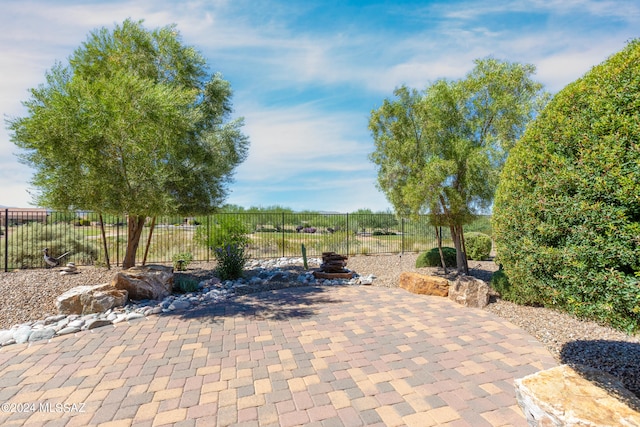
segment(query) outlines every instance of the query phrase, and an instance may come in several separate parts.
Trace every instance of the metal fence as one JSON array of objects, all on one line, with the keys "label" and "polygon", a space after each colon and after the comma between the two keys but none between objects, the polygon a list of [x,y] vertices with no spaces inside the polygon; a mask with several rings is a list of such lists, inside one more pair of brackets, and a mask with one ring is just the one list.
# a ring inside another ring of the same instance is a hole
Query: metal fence
[{"label": "metal fence", "polygon": [[[304,243],[308,257],[319,257],[324,251],[334,251],[346,255],[396,253],[423,251],[436,246],[435,233],[426,216],[418,220],[398,219],[392,214],[338,214],[273,212],[259,213],[223,213],[194,217],[159,217],[155,219],[155,226],[151,227],[152,219],[148,219],[136,256],[137,263],[141,263],[146,254],[146,263],[169,263],[185,254],[190,254],[194,261],[209,261],[214,258],[207,242],[215,240],[219,233],[224,233],[225,225],[231,222],[242,224],[249,238],[248,253],[251,258],[263,258],[301,256],[301,248]],[[111,265],[120,265],[124,257],[127,240],[126,216],[102,216],[92,212],[69,213],[35,209],[1,209],[0,214],[0,271],[45,267],[42,250],[47,247],[50,255],[56,257],[70,251],[59,263],[73,262],[77,265],[104,265],[108,254]]]}]

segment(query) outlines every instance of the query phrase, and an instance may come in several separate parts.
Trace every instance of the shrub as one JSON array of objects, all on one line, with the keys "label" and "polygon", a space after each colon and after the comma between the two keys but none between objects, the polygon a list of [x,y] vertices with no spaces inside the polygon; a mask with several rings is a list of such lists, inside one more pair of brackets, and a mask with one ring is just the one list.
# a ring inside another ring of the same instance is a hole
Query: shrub
[{"label": "shrub", "polygon": [[217,266],[216,273],[221,280],[234,280],[242,277],[247,258],[245,254],[245,246],[238,244],[228,244],[224,246],[214,248],[214,253],[218,263]]},{"label": "shrub", "polygon": [[470,232],[464,234],[466,252],[468,259],[475,260],[482,260],[487,258],[490,256],[492,245],[491,237],[483,233],[475,232]]},{"label": "shrub", "polygon": [[236,216],[224,214],[220,214],[215,217],[215,223],[209,230],[204,226],[197,227],[194,239],[199,243],[213,249],[223,247],[228,244],[246,246],[250,240],[248,236],[250,232],[249,226],[242,221]]},{"label": "shrub", "polygon": [[180,293],[187,293],[196,292],[199,288],[199,283],[197,280],[181,276],[175,276],[175,286],[174,290]]},{"label": "shrub", "polygon": [[193,254],[189,252],[174,254],[172,258],[174,270],[179,271],[186,271],[187,267],[193,260]]},{"label": "shrub", "polygon": [[[416,261],[416,268],[431,267],[441,267],[442,264],[440,256],[439,249],[436,247],[419,255]],[[454,267],[457,265],[456,260],[456,252],[455,248],[447,247],[442,247],[443,257],[444,255],[445,265],[448,267]]]},{"label": "shrub", "polygon": [[640,79],[640,40],[634,40],[622,50],[558,93],[547,107],[529,127],[511,152],[502,173],[493,211],[493,228],[498,257],[509,278],[513,298],[554,307],[631,332],[640,329],[640,204],[637,199],[640,192]]}]

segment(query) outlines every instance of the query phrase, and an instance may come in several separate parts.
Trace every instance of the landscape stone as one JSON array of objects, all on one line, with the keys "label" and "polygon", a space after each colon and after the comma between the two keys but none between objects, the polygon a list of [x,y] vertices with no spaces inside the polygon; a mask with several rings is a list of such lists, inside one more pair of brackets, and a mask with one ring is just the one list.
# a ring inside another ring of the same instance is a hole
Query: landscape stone
[{"label": "landscape stone", "polygon": [[33,332],[30,326],[23,325],[16,329],[13,334],[13,337],[18,344],[27,342],[32,332]]},{"label": "landscape stone", "polygon": [[110,284],[117,289],[127,290],[130,299],[135,300],[160,300],[170,295],[173,289],[173,268],[165,266],[153,265],[132,267],[117,273]]},{"label": "landscape stone", "polygon": [[10,341],[13,340],[13,331],[9,330],[0,330],[0,345],[6,345],[4,344]]},{"label": "landscape stone", "polygon": [[89,330],[104,326],[110,325],[113,323],[112,322],[106,319],[96,318],[97,319],[92,319],[87,322],[86,323],[83,327],[83,329]]},{"label": "landscape stone", "polygon": [[480,279],[470,276],[459,276],[449,285],[449,298],[457,303],[467,307],[483,308],[488,305],[490,296],[490,288],[487,283]]},{"label": "landscape stone", "polygon": [[399,287],[412,293],[426,295],[446,297],[449,291],[449,282],[446,278],[425,275],[413,272],[404,272],[400,274]]},{"label": "landscape stone", "polygon": [[127,292],[125,291],[116,289],[109,284],[103,284],[99,285],[86,285],[74,287],[56,298],[56,306],[60,314],[77,314],[100,313],[116,306],[123,306],[127,301]]},{"label": "landscape stone", "polygon": [[53,338],[56,334],[56,333],[55,329],[51,328],[43,328],[45,329],[33,330],[32,332],[29,336],[28,342],[29,340],[29,342]]},{"label": "landscape stone", "polygon": [[62,329],[57,332],[57,335],[64,335],[72,333],[78,332],[82,329],[80,327],[72,326],[68,326]]},{"label": "landscape stone", "polygon": [[595,369],[581,366],[574,369],[566,364],[554,368],[536,373],[514,381],[518,403],[526,417],[529,426],[572,426],[595,427],[618,426],[640,426],[640,399],[624,388],[621,382],[609,374]]}]

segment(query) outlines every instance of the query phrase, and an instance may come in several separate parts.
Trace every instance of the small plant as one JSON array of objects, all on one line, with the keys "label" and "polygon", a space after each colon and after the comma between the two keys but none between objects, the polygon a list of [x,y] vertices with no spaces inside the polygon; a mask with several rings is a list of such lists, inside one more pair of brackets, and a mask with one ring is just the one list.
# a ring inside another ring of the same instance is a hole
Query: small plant
[{"label": "small plant", "polygon": [[216,270],[218,277],[222,280],[234,280],[243,276],[244,266],[248,258],[245,253],[245,246],[240,244],[234,243],[214,248],[214,254],[218,263],[217,270]]},{"label": "small plant", "polygon": [[302,254],[303,260],[304,269],[307,270],[308,270],[308,265],[306,248],[304,244],[302,244],[301,247]]},{"label": "small plant", "polygon": [[186,271],[187,267],[193,260],[193,255],[189,251],[184,253],[180,253],[172,255],[173,266],[174,270],[179,271]]},{"label": "small plant", "polygon": [[188,293],[195,292],[199,289],[199,285],[198,281],[187,277],[179,276],[175,276],[175,290],[180,293]]},{"label": "small plant", "polygon": [[464,235],[467,257],[472,260],[480,261],[489,257],[491,252],[492,244],[491,237],[483,233],[475,232],[469,232]]},{"label": "small plant", "polygon": [[[431,267],[441,267],[442,265],[438,248],[437,247],[430,250],[419,255],[416,261],[416,268]],[[456,260],[456,252],[455,248],[446,247],[442,247],[442,250],[446,266],[449,267],[454,267],[457,265]]]}]

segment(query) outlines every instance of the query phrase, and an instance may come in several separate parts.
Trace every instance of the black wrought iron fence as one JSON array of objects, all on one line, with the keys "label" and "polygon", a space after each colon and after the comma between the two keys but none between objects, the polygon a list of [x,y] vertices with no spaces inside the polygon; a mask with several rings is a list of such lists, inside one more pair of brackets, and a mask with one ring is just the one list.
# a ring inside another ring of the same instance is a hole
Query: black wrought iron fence
[{"label": "black wrought iron fence", "polygon": [[[436,247],[435,233],[426,216],[417,220],[399,219],[394,214],[358,214],[267,212],[254,213],[240,212],[191,217],[165,217],[149,218],[141,238],[136,258],[138,262],[155,263],[169,263],[187,253],[194,261],[211,261],[213,257],[210,245],[214,242],[224,241],[229,232],[229,224],[240,224],[248,237],[248,253],[251,258],[263,258],[301,256],[303,244],[309,257],[319,257],[324,251],[333,251],[347,255],[416,252]],[[0,267],[5,271],[24,268],[41,268],[46,266],[42,250],[47,247],[49,255],[56,257],[69,252],[59,263],[73,262],[79,265],[104,265],[108,256],[112,265],[120,265],[125,254],[127,239],[126,217],[84,212],[67,213],[37,209],[1,209],[0,214]]]}]

